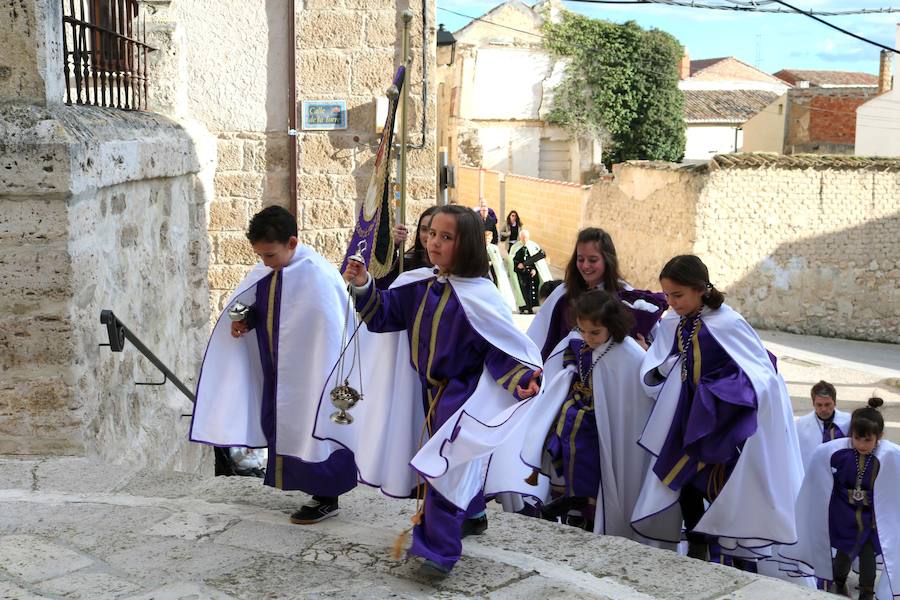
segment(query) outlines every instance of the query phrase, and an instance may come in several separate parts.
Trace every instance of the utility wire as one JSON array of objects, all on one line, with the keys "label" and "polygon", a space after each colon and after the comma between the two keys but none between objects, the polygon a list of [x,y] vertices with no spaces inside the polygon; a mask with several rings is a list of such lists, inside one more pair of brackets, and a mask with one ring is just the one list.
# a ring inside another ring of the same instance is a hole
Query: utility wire
[{"label": "utility wire", "polygon": [[[691,8],[737,12],[745,12],[779,14],[796,14],[797,11],[781,8],[765,8],[760,5],[776,2],[772,0],[750,4],[736,0],[724,0],[734,5],[710,4],[706,2],[699,2],[695,0],[566,0],[570,2],[603,5],[661,5]],[[841,16],[879,14],[888,14],[900,12],[900,8],[886,7],[888,8],[875,8],[822,11],[799,11],[803,14],[822,16]]]},{"label": "utility wire", "polygon": [[775,2],[788,8],[799,14],[807,16],[831,28],[854,38],[858,40],[900,55],[900,50],[895,49],[864,37],[842,28],[816,16],[810,12],[804,11],[782,0],[774,0]]}]

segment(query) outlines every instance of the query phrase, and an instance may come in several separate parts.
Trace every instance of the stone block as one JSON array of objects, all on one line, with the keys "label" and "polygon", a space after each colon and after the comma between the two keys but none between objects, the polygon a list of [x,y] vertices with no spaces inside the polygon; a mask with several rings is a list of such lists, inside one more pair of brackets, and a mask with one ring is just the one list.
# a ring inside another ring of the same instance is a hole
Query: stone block
[{"label": "stone block", "polygon": [[370,93],[374,95],[383,95],[385,90],[391,83],[396,67],[394,54],[393,50],[372,50],[364,52],[357,52],[353,54],[352,63],[352,88],[355,94]]},{"label": "stone block", "polygon": [[356,11],[332,10],[306,10],[298,11],[297,47],[302,49],[321,48],[356,48],[361,45],[363,28],[363,13]]},{"label": "stone block", "polygon": [[248,209],[248,204],[246,200],[226,200],[215,201],[211,203],[209,209],[209,231],[243,231],[247,225],[249,220]]},{"label": "stone block", "polygon": [[244,161],[244,150],[242,141],[238,140],[218,140],[217,144],[218,154],[217,171],[239,171],[243,169]]},{"label": "stone block", "polygon": [[306,230],[319,229],[332,229],[340,227],[352,227],[355,222],[355,203],[351,201],[314,201],[302,203],[302,229]]},{"label": "stone block", "polygon": [[347,94],[350,87],[350,58],[344,55],[333,53],[327,54],[315,51],[300,51],[297,58],[297,76],[298,88],[301,94],[319,93],[332,94]]},{"label": "stone block", "polygon": [[92,560],[68,549],[58,544],[48,542],[36,536],[28,535],[11,535],[0,538],[0,561],[7,572],[20,579],[29,583],[33,583],[49,579],[84,568],[92,564]]},{"label": "stone block", "polygon": [[241,233],[223,233],[215,235],[215,243],[217,263],[225,265],[248,265],[252,266],[258,262],[258,258],[254,252],[251,245],[245,236]]},{"label": "stone block", "polygon": [[9,242],[18,244],[27,243],[39,243],[66,239],[68,221],[66,203],[60,200],[25,199],[19,200],[13,200],[1,199],[0,204],[0,243]]},{"label": "stone block", "polygon": [[[361,138],[361,142],[368,143],[377,143],[380,139],[378,135],[375,131],[375,120],[376,114],[375,101],[374,97],[355,97],[347,100],[348,114],[348,130],[357,135]],[[384,91],[382,91],[378,96],[385,96]]]},{"label": "stone block", "polygon": [[352,9],[380,10],[387,9],[393,9],[398,15],[397,19],[399,20],[399,12],[403,8],[394,0],[344,0],[345,6]]},{"label": "stone block", "polygon": [[6,369],[44,365],[64,365],[76,359],[72,339],[72,326],[68,319],[52,313],[6,316],[0,319],[0,360]]},{"label": "stone block", "polygon": [[113,597],[118,598],[141,591],[141,586],[137,584],[106,573],[99,573],[77,572],[47,581],[38,586],[41,591],[70,600],[91,600],[103,597]]},{"label": "stone block", "polygon": [[243,279],[249,270],[247,266],[223,265],[211,265],[209,269],[209,274],[208,279],[210,288],[214,290],[233,291]]},{"label": "stone block", "polygon": [[267,144],[265,140],[245,141],[243,150],[244,154],[243,163],[245,171],[256,173],[265,173],[267,169]]},{"label": "stone block", "polygon": [[350,136],[336,133],[320,132],[304,133],[298,141],[299,149],[299,168],[302,173],[348,173],[352,167],[352,156],[355,145]]},{"label": "stone block", "polygon": [[216,173],[214,182],[217,197],[234,197],[252,199],[257,199],[261,196],[262,192],[263,175],[256,173]]},{"label": "stone block", "polygon": [[365,35],[364,40],[366,46],[370,48],[392,48],[401,44],[402,22],[396,9],[375,9],[366,11]]}]

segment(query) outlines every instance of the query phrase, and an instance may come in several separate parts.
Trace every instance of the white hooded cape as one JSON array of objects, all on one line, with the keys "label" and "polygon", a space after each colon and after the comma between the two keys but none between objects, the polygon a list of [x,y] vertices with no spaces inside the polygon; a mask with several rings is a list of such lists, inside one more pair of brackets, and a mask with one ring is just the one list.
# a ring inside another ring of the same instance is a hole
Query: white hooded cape
[{"label": "white hooded cape", "polygon": [[[338,447],[313,439],[312,432],[321,389],[339,354],[348,297],[343,280],[337,270],[309,247],[299,245],[292,260],[281,272],[282,279],[276,395],[276,453],[303,458],[311,463],[325,461]],[[260,423],[263,377],[255,328],[238,339],[232,338],[227,310],[237,301],[250,305],[255,301],[257,283],[273,271],[259,262],[248,274],[228,300],[214,327],[201,368],[190,435],[192,441],[222,446],[266,447],[267,443]]]},{"label": "white hooded cape", "polygon": [[[326,385],[316,418],[315,437],[334,442],[353,451],[361,482],[377,487],[390,496],[407,497],[419,482],[418,472],[435,490],[460,509],[465,509],[483,487],[487,495],[508,491],[495,484],[505,468],[511,465],[524,478],[528,473],[516,454],[505,460],[492,460],[489,455],[467,457],[451,465],[442,454],[443,445],[456,434],[466,435],[462,416],[469,416],[480,421],[488,421],[516,403],[515,397],[502,388],[485,369],[474,392],[463,405],[430,439],[424,433],[424,415],[421,380],[410,363],[409,342],[406,331],[390,333],[370,333],[363,324],[360,330],[360,348],[364,399],[350,411],[355,421],[349,425],[337,425],[328,418],[332,411],[327,392],[337,383],[333,373]],[[485,278],[463,278],[451,276],[448,280],[470,325],[489,343],[523,364],[535,369],[541,367],[540,353],[531,341],[515,327],[510,313],[493,283]],[[390,288],[399,288],[435,276],[432,268],[423,268],[401,274]],[[360,373],[354,368],[349,381],[356,382]]]},{"label": "white hooded cape", "polygon": [[[793,507],[803,475],[798,442],[788,393],[784,381],[771,364],[766,350],[757,334],[741,316],[726,304],[715,310],[704,308],[701,318],[703,325],[750,379],[758,400],[757,431],[746,442],[734,469],[718,497],[710,505],[694,530],[717,538],[724,552],[738,554],[748,550],[752,555],[768,556],[770,544],[793,544],[796,540]],[[655,339],[641,367],[641,380],[648,394],[657,399],[640,440],[640,444],[657,457],[660,453],[670,428],[681,390],[680,356],[670,356],[679,316],[673,311],[668,311],[660,321]],[[678,503],[679,494],[662,483],[654,472],[649,473],[633,516],[635,524]],[[664,382],[653,386],[650,374],[657,367],[668,375]]]},{"label": "white hooded cape", "polygon": [[[829,531],[829,507],[834,481],[831,468],[831,456],[837,451],[849,447],[849,439],[841,438],[818,446],[813,453],[796,502],[795,515],[797,526],[798,541],[794,546],[780,548],[782,556],[799,562],[800,573],[833,581],[831,541]],[[900,447],[882,438],[874,452],[881,465],[874,486],[874,502],[879,540],[882,550],[883,570],[876,589],[877,600],[889,600],[900,597]]]},{"label": "white hooded cape", "polygon": [[[506,267],[508,274],[508,278],[517,308],[525,304],[521,291],[518,278],[514,267],[513,260],[515,253],[519,251],[523,245],[522,241],[517,241],[509,249],[506,260]],[[539,286],[543,283],[552,279],[552,277],[546,259],[542,259],[535,262],[535,268],[537,272],[538,280],[537,285]],[[537,254],[542,249],[534,242],[529,240],[525,245],[532,256]]]},{"label": "white hooded cape", "polygon": [[[680,540],[681,516],[677,506],[632,528],[631,516],[641,490],[645,475],[650,467],[651,455],[638,446],[637,441],[653,407],[653,400],[646,395],[639,382],[640,367],[645,353],[633,338],[627,337],[623,342],[615,345],[595,366],[592,375],[595,417],[600,444],[599,466],[601,474],[601,483],[596,496],[597,502],[594,533],[621,536],[644,542],[648,540],[676,543]],[[537,468],[543,466],[544,448],[547,434],[554,425],[574,378],[579,376],[577,367],[573,365],[563,369],[563,352],[572,339],[581,339],[579,334],[572,333],[557,345],[545,364],[543,393],[524,425],[525,433],[521,456],[525,463]],[[548,499],[548,475],[541,473],[540,500]],[[592,352],[593,360],[608,347],[608,342]]]},{"label": "white hooded cape", "polygon": [[[822,444],[823,432],[821,421],[817,417],[814,410],[806,415],[796,418],[795,421],[800,447],[801,457],[805,469],[812,454],[818,446]],[[834,422],[847,437],[849,434],[849,429],[851,414],[835,409]]]}]

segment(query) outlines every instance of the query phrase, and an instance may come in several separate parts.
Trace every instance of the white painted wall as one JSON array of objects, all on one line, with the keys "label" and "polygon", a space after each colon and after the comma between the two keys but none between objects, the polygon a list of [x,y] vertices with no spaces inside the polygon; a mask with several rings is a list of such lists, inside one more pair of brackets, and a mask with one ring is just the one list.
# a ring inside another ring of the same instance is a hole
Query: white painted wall
[{"label": "white painted wall", "polygon": [[470,113],[459,116],[470,119],[536,120],[540,118],[539,112],[543,99],[543,82],[551,73],[551,59],[545,52],[537,50],[498,47],[494,48],[479,48],[477,52],[471,90],[470,102],[465,106]]},{"label": "white painted wall", "polygon": [[782,153],[784,145],[785,115],[787,108],[787,94],[780,97],[767,106],[744,124],[742,128],[743,138],[743,143],[740,149],[743,152],[769,152]]},{"label": "white painted wall", "polygon": [[541,127],[533,127],[517,126],[513,124],[493,124],[480,126],[477,131],[484,154],[482,164],[484,168],[510,173],[532,176],[537,177],[540,151]]},{"label": "white painted wall", "polygon": [[[900,61],[895,57],[894,89],[870,100],[857,108],[856,137],[855,155],[860,156],[888,156],[895,157],[900,156]],[[900,24],[897,25],[897,34],[896,47],[900,49]]]},{"label": "white painted wall", "polygon": [[685,160],[706,160],[718,154],[735,152],[735,134],[737,131],[737,148],[741,147],[743,140],[742,132],[734,125],[717,125],[687,124],[686,135]]}]

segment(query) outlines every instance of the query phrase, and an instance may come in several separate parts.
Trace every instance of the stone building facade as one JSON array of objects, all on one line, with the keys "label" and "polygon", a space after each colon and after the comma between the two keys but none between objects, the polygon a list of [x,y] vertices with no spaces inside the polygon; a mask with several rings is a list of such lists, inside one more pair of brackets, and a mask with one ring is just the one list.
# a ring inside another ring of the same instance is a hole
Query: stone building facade
[{"label": "stone building facade", "polygon": [[[223,299],[255,261],[242,235],[251,214],[266,204],[290,205],[289,115],[289,47],[296,49],[296,99],[341,99],[347,102],[349,121],[347,130],[298,134],[298,214],[302,240],[335,261],[343,250],[357,200],[362,197],[374,159],[376,98],[384,93],[399,63],[400,11],[413,10],[411,89],[411,142],[420,146],[410,151],[410,219],[435,198],[433,83],[422,67],[434,58],[433,0],[412,7],[382,0],[297,1],[294,16],[282,0],[249,3],[235,0],[141,0],[137,3],[153,46],[149,112],[65,105],[61,3],[44,0],[13,0],[0,6],[0,275],[6,283],[0,294],[0,454],[81,454],[187,470],[212,467],[203,448],[186,443],[190,403],[173,386],[136,386],[162,377],[131,347],[115,356],[97,345],[106,341],[99,310],[110,308],[190,387],[194,386],[212,319]],[[290,18],[295,20],[297,38],[289,38]]]},{"label": "stone building facade", "polygon": [[726,300],[756,326],[798,333],[900,343],[900,177],[900,160],[841,157],[753,155],[721,155],[704,165],[682,168],[667,164],[627,163],[618,167],[613,181],[594,184],[583,223],[607,228],[615,240],[624,276],[637,286],[658,288],[657,276],[664,263],[673,255],[691,253],[699,255],[709,266],[712,282],[727,294]]}]

